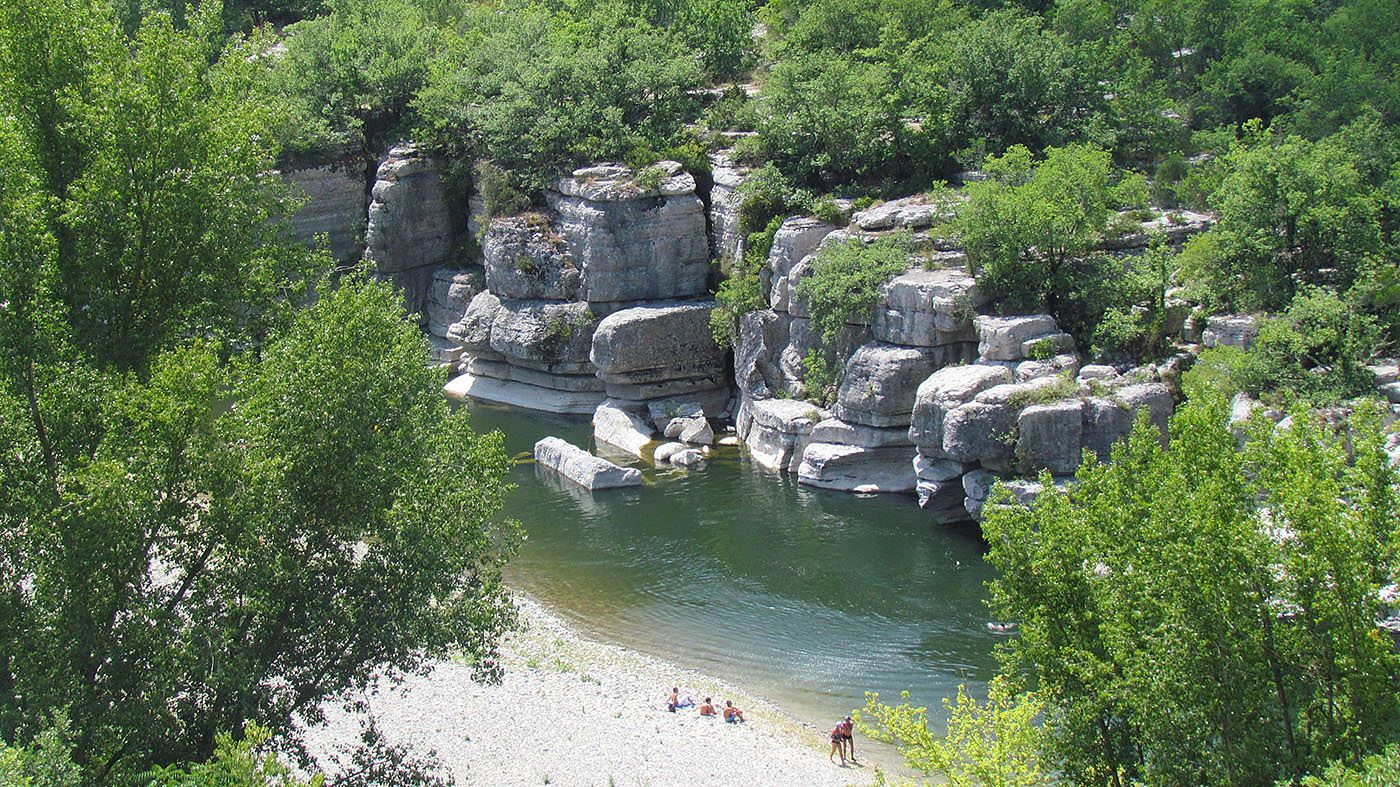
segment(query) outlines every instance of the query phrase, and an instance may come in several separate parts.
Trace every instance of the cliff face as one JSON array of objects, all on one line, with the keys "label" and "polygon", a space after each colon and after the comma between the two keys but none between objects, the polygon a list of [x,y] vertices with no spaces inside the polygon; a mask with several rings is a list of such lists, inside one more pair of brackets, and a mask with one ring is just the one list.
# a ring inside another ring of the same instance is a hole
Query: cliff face
[{"label": "cliff face", "polygon": [[[700,401],[717,416],[727,409],[729,381],[724,352],[711,340],[707,321],[714,302],[706,297],[710,258],[703,204],[695,192],[695,181],[674,162],[662,162],[641,172],[607,164],[577,170],[546,194],[547,210],[492,220],[483,233],[486,291],[478,295],[449,335],[461,339],[467,379],[458,384],[467,395],[535,409],[593,414],[607,401],[609,409],[600,422],[652,433],[643,416],[651,403],[680,397]],[[614,440],[630,447],[637,441],[614,433]]]},{"label": "cliff face", "polygon": [[290,227],[293,234],[309,243],[317,242],[317,238],[324,238],[331,254],[338,263],[351,263],[361,258],[367,217],[366,187],[362,165],[357,159],[318,166],[286,170],[281,174],[295,194],[305,199],[304,204],[290,219]]},{"label": "cliff face", "polygon": [[[480,199],[469,202],[470,217],[452,215],[438,164],[408,145],[390,151],[378,168],[364,225],[366,261],[403,288],[409,307],[421,312],[438,361],[461,373],[448,387],[453,394],[560,413],[591,414],[598,444],[636,456],[690,466],[703,461],[718,424],[731,423],[754,462],[770,471],[792,473],[802,484],[845,491],[912,493],[937,522],[978,518],[994,481],[1009,479],[1015,502],[1028,502],[1041,490],[1031,478],[1044,469],[1065,484],[1085,450],[1105,458],[1142,410],[1163,430],[1172,408],[1173,363],[1126,371],[1082,364],[1072,341],[1047,314],[992,317],[961,252],[935,232],[944,208],[918,197],[878,204],[840,227],[805,215],[783,221],[759,279],[767,307],[740,318],[732,355],[713,343],[708,322],[715,303],[706,294],[711,261],[741,255],[736,194],[745,172],[717,157],[708,213],[692,177],[671,161],[638,171],[610,164],[578,169],[545,194],[547,208],[480,224]],[[810,402],[805,358],[820,344],[799,288],[824,244],[872,241],[896,231],[913,237],[908,268],[884,282],[874,309],[851,317],[827,352],[838,364],[840,384],[828,408]],[[296,230],[329,233],[338,255],[351,259],[351,179],[335,172],[295,174],[312,198]],[[1182,333],[1221,343],[1247,343],[1252,322],[1218,319],[1204,326],[1183,322]],[[458,270],[448,266],[470,225],[480,230],[481,265]],[[1106,245],[1113,253],[1136,253],[1147,241],[1145,235]],[[1171,227],[1179,237],[1205,227],[1205,216]]]}]

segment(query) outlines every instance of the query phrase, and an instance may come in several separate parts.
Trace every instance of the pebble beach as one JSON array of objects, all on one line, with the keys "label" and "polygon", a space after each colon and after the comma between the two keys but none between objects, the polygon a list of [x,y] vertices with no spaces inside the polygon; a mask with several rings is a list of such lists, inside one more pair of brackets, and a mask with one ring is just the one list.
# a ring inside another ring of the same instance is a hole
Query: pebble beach
[{"label": "pebble beach", "polygon": [[[876,774],[874,766],[829,763],[826,732],[802,724],[775,707],[726,683],[631,650],[590,639],[532,599],[517,597],[522,626],[502,644],[505,677],[497,686],[474,683],[469,666],[447,660],[425,675],[351,699],[364,699],[389,741],[410,744],[420,753],[434,750],[443,767],[459,785],[792,785],[796,787],[838,787],[873,784]],[[327,709],[328,724],[308,731],[305,738],[313,754],[322,755],[356,741],[359,717],[336,706]],[[746,723],[736,725],[700,716],[694,708],[667,713],[664,699],[673,685],[697,701],[712,696],[717,706],[730,699],[745,712]]]}]

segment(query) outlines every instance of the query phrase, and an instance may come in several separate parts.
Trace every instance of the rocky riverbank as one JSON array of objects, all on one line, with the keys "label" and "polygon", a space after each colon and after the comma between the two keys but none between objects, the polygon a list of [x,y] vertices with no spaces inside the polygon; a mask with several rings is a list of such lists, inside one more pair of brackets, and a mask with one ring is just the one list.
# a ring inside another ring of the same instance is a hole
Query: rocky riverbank
[{"label": "rocky riverbank", "polygon": [[[666,784],[717,785],[743,783],[816,787],[871,784],[876,770],[828,764],[822,732],[806,727],[773,706],[723,682],[628,649],[591,640],[533,600],[520,597],[522,629],[509,637],[502,650],[506,676],[498,686],[473,683],[468,666],[453,662],[440,663],[430,674],[363,696],[389,740],[412,745],[421,752],[432,749],[458,784],[509,785],[654,785]],[[734,725],[700,717],[693,709],[671,714],[664,709],[665,694],[673,684],[694,698],[731,699],[746,712],[746,724]],[[312,752],[320,756],[355,741],[359,717],[335,707],[328,710],[328,724],[307,732]]]}]

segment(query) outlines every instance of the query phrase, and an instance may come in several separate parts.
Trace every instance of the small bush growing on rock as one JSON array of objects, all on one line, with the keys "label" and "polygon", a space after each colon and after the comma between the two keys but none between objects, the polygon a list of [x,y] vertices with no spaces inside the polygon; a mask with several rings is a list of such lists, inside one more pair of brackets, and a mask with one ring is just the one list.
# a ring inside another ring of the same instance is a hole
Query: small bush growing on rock
[{"label": "small bush growing on rock", "polygon": [[829,224],[844,226],[849,222],[849,214],[842,209],[831,196],[823,196],[812,203],[810,210],[812,216]]},{"label": "small bush growing on rock", "polygon": [[1079,396],[1081,392],[1077,383],[1066,371],[1057,376],[1053,384],[1015,392],[1008,400],[1007,404],[1010,409],[1017,409],[1038,404],[1047,404]]},{"label": "small bush growing on rock", "polygon": [[821,348],[810,348],[802,361],[802,373],[808,399],[823,406],[827,406],[834,402],[839,384],[839,364],[833,362]]},{"label": "small bush growing on rock", "polygon": [[659,166],[653,165],[644,168],[637,172],[635,179],[638,187],[644,191],[649,191],[657,189],[665,175],[665,171]]},{"label": "small bush growing on rock", "polygon": [[484,204],[483,229],[493,217],[513,215],[528,209],[531,203],[515,174],[488,161],[481,161],[474,167],[476,187],[482,197]]},{"label": "small bush growing on rock", "polygon": [[823,246],[816,255],[810,274],[797,284],[797,292],[807,300],[812,322],[826,344],[835,343],[845,323],[869,312],[878,300],[880,286],[892,277],[906,270],[909,264],[909,242],[907,234],[896,234],[878,240],[868,245],[856,239]]}]

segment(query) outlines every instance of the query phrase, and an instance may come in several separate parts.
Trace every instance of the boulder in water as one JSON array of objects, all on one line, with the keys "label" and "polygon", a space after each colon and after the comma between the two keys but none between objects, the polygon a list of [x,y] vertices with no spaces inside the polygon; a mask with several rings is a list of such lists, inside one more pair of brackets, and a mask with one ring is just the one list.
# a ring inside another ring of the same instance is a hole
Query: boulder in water
[{"label": "boulder in water", "polygon": [[624,468],[588,453],[588,452],[557,437],[549,436],[535,443],[534,452],[537,464],[556,471],[565,478],[589,490],[630,486],[639,486],[642,482],[641,472],[633,468]]}]

